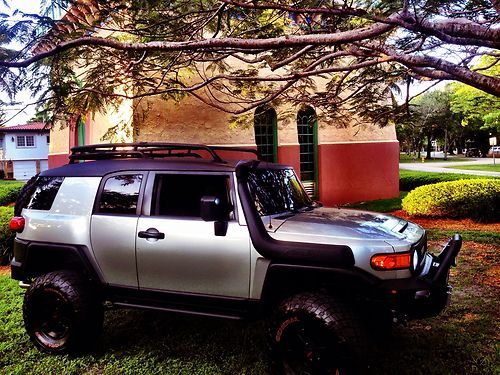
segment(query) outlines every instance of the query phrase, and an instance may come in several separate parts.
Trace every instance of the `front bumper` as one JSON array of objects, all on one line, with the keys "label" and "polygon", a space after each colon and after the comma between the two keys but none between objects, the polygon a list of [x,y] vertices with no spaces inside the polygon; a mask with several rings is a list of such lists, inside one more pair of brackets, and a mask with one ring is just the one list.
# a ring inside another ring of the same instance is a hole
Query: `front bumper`
[{"label": "front bumper", "polygon": [[461,248],[462,242],[461,235],[455,234],[443,248],[439,255],[425,254],[425,258],[420,273],[408,279],[389,280],[381,285],[384,294],[388,300],[390,307],[397,316],[413,319],[436,316],[446,307],[449,302],[451,291],[451,287],[448,283],[449,273],[451,267],[456,265],[456,258]]}]

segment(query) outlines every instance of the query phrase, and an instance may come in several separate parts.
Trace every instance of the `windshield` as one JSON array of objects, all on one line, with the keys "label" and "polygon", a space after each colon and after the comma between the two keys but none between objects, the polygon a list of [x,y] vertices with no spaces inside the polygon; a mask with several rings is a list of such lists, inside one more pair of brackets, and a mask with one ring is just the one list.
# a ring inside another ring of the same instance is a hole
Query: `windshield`
[{"label": "windshield", "polygon": [[257,169],[249,172],[249,188],[258,212],[260,216],[264,216],[288,212],[295,212],[303,208],[312,206],[312,201],[302,187],[297,177],[292,169],[278,170],[280,169],[271,170]]}]

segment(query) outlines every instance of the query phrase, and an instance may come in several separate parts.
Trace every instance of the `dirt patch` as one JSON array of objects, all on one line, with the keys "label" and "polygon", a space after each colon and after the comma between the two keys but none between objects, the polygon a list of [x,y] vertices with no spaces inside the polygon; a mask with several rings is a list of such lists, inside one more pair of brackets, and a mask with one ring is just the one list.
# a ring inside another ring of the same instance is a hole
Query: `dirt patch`
[{"label": "dirt patch", "polygon": [[500,232],[500,223],[477,223],[470,219],[463,219],[459,220],[447,219],[429,218],[417,217],[413,217],[409,216],[406,212],[402,210],[397,210],[390,214],[404,219],[409,220],[418,224],[425,228],[434,228],[446,230],[473,230],[493,232]]},{"label": "dirt patch", "polygon": [[0,266],[0,275],[9,275],[10,273],[10,266]]},{"label": "dirt patch", "polygon": [[[466,273],[462,273],[462,277],[470,277],[475,280],[474,284],[476,287],[481,286],[489,287],[492,292],[498,296],[500,291],[500,245],[478,243],[470,241],[464,241],[461,252],[458,257],[458,267],[451,269],[452,276],[456,276],[457,269],[467,269]],[[443,245],[438,241],[429,241],[429,249],[436,251]],[[475,291],[480,295],[486,291],[483,289]]]}]

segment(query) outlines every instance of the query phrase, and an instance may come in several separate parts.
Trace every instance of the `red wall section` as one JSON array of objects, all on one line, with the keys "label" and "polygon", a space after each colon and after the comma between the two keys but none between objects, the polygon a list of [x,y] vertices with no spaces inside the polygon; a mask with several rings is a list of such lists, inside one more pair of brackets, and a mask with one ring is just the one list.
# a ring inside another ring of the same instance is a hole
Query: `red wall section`
[{"label": "red wall section", "polygon": [[[227,160],[236,159],[234,160],[241,159],[257,159],[257,155],[254,154],[250,152],[230,151],[218,150],[215,152],[223,159],[229,159]],[[201,153],[204,157],[208,157],[208,153]],[[248,149],[253,149],[255,150],[257,148],[250,148]],[[229,147],[232,145],[226,145]]]},{"label": "red wall section", "polygon": [[61,154],[53,155],[52,155],[48,154],[48,164],[49,168],[55,168],[69,163],[68,155]]},{"label": "red wall section", "polygon": [[297,143],[297,145],[288,145],[284,146],[282,145],[278,146],[278,162],[281,164],[289,165],[293,167],[299,177],[300,175],[300,147]]},{"label": "red wall section", "polygon": [[318,146],[319,182],[319,199],[327,206],[360,201],[390,198],[398,196],[399,192],[399,142],[381,142],[379,143],[322,144]]}]

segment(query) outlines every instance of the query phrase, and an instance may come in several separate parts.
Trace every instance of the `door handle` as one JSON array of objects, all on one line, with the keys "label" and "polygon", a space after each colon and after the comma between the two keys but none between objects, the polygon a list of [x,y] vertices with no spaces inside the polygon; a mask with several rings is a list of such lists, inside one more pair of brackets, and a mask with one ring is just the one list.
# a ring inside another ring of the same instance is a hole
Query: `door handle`
[{"label": "door handle", "polygon": [[152,239],[163,239],[165,238],[165,234],[161,232],[160,232],[155,228],[150,228],[145,231],[140,231],[138,232],[138,236],[139,238]]}]

